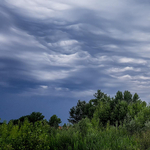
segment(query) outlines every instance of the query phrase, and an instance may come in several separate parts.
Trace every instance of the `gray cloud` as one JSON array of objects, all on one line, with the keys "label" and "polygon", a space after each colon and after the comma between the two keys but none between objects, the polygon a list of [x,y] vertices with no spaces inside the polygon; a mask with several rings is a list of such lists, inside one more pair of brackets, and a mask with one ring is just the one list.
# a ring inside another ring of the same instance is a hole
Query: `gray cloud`
[{"label": "gray cloud", "polygon": [[3,0],[0,5],[0,64],[0,88],[4,95],[9,93],[21,97],[25,97],[40,96],[44,98],[46,96],[58,97],[62,99],[73,97],[77,99],[83,98],[88,99],[99,89],[113,96],[119,90],[128,90],[133,93],[137,92],[143,100],[149,101],[150,73],[150,63],[149,59],[150,55],[149,42],[150,38],[149,33],[150,18],[149,1],[144,1],[141,5],[141,1],[111,0],[112,1],[92,0],[87,1],[59,0],[46,1],[36,0],[30,1],[21,0],[17,1],[11,0]]}]

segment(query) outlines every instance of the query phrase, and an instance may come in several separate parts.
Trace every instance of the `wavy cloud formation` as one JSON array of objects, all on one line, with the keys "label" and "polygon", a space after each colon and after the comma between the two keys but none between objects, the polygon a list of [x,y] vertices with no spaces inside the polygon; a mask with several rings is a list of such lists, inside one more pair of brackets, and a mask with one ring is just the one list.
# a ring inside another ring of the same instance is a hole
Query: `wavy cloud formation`
[{"label": "wavy cloud formation", "polygon": [[[21,0],[17,1],[13,0],[3,0],[0,4],[0,64],[0,88],[4,99],[8,94],[14,96],[14,100],[17,96],[26,98],[40,96],[43,98],[50,96],[57,100],[70,99],[84,99],[89,100],[98,88],[112,96],[119,90],[128,90],[133,93],[137,92],[140,96],[142,100],[149,101],[150,96],[149,92],[150,82],[150,43],[149,45],[150,37],[149,31],[150,21],[150,12],[149,8],[150,4],[148,1],[139,1],[113,0],[105,2],[101,0],[84,0],[80,1],[66,0],[53,0],[49,1],[35,0]],[[2,105],[5,103],[1,101]]]}]

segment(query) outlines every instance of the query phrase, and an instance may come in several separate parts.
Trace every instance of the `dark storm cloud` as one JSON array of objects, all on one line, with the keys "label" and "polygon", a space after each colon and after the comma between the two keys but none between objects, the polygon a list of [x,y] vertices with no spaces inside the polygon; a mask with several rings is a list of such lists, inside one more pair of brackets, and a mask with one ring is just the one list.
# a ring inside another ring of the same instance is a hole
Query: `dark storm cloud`
[{"label": "dark storm cloud", "polygon": [[114,0],[109,1],[88,0],[77,1],[69,0],[43,1],[39,0],[27,1],[3,0],[0,5],[0,90],[5,100],[8,94],[13,95],[14,98],[23,97],[29,99],[29,97],[43,97],[43,100],[50,96],[57,101],[65,99],[68,101],[73,97],[76,99],[84,99],[89,100],[98,88],[113,96],[119,90],[127,90],[139,93],[141,99],[148,101],[150,97],[149,93],[150,81],[150,73],[149,69],[150,65],[150,42],[150,20],[150,12],[149,8],[150,4],[146,0],[142,5],[140,1],[124,1]]}]

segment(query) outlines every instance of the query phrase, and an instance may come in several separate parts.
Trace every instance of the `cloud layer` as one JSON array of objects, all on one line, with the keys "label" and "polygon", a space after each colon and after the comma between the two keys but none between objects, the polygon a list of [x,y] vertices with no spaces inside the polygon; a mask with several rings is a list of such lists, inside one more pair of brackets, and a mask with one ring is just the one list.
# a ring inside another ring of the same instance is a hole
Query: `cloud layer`
[{"label": "cloud layer", "polygon": [[80,1],[66,0],[53,0],[49,1],[35,0],[20,0],[16,2],[15,0],[5,0],[0,3],[0,62],[0,88],[4,95],[9,94],[26,97],[33,96],[49,96],[58,97],[62,99],[66,98],[89,99],[99,89],[113,96],[119,90],[128,90],[133,93],[137,92],[140,96],[142,100],[149,102],[150,94],[149,95],[150,81],[150,43],[149,45],[150,37],[149,29],[150,23],[150,12],[149,8],[150,4],[147,0],[141,2],[133,0],[129,1],[123,0],[113,0],[105,2],[101,0],[84,0]]}]

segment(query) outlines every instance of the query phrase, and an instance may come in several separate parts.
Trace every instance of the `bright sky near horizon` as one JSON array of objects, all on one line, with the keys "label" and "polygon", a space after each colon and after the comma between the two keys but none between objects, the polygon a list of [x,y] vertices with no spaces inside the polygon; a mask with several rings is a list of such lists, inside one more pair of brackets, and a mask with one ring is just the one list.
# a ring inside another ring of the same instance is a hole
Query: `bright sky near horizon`
[{"label": "bright sky near horizon", "polygon": [[0,97],[0,119],[5,120],[16,119],[22,116],[30,114],[34,111],[42,113],[47,120],[55,113],[66,124],[70,108],[75,105],[79,99],[88,101],[92,98],[94,93],[99,89],[113,97],[118,90],[123,91],[128,90],[133,94],[137,92],[142,100],[149,102],[150,96],[150,1],[146,0],[82,0],[17,0],[0,0]]}]

